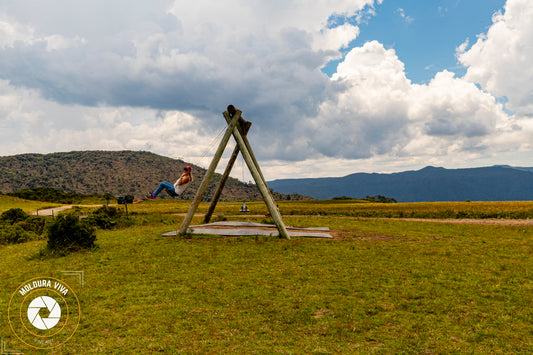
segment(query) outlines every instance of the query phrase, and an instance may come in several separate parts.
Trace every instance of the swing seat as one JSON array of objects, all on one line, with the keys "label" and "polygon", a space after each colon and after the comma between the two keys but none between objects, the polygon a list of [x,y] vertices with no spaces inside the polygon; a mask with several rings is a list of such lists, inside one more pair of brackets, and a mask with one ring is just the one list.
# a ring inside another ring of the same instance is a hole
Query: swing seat
[{"label": "swing seat", "polygon": [[176,194],[169,190],[165,188],[166,189],[164,189],[169,196],[173,198],[177,197],[178,196],[180,195]]},{"label": "swing seat", "polygon": [[248,208],[244,202],[243,203],[243,204],[240,210],[240,212],[250,212]]}]

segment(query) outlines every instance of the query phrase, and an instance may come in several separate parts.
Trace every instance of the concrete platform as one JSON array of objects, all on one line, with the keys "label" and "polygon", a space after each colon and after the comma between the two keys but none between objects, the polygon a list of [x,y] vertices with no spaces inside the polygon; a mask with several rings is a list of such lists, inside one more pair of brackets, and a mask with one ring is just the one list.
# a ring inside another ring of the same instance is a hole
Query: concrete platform
[{"label": "concrete platform", "polygon": [[[221,222],[215,222],[208,224],[191,226],[187,229],[187,233],[192,234],[203,234],[229,236],[257,236],[261,235],[268,236],[278,236],[279,233],[275,225],[247,222],[237,222],[223,221]],[[327,227],[300,228],[290,227],[286,227],[290,237],[326,238],[330,239],[334,238],[328,233],[331,230]],[[179,234],[178,230],[162,234],[165,236],[175,236]]]}]

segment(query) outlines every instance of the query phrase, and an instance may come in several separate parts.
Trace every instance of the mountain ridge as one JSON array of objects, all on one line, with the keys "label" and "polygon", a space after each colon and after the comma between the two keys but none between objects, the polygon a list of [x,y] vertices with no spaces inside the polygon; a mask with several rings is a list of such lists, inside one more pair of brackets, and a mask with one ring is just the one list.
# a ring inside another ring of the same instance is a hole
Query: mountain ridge
[{"label": "mountain ridge", "polygon": [[[422,169],[391,173],[355,173],[340,177],[281,179],[267,182],[277,199],[286,199],[289,194],[291,198],[300,199],[302,195],[322,199],[344,196],[359,198],[379,195],[393,198],[399,202],[442,201],[462,201],[466,200],[489,201],[515,201],[533,200],[533,167],[514,167],[507,165],[496,165],[489,167],[449,169],[441,167],[427,166]],[[165,180],[173,183],[182,172],[186,165],[192,165],[194,180],[193,184],[180,198],[192,200],[206,170],[178,159],[170,158],[144,151],[109,151],[97,150],[51,153],[47,154],[29,153],[0,157],[0,194],[38,187],[50,187],[69,192],[92,194],[110,193],[116,196],[130,194],[140,198],[156,188],[160,182]],[[248,184],[229,177],[222,196],[222,200],[252,200],[262,198],[255,184]],[[210,201],[221,175],[215,174],[203,198]]]},{"label": "mountain ridge", "polygon": [[387,174],[373,173],[355,173],[340,177],[296,179],[280,179],[267,182],[270,187],[281,193],[299,193],[319,199],[327,199],[340,196],[347,196],[357,198],[368,196],[381,195],[395,199],[399,202],[446,201],[462,201],[466,200],[487,201],[524,201],[533,200],[533,168],[521,167],[499,166],[456,169],[448,169],[440,167],[427,166],[419,170],[412,170]]},{"label": "mountain ridge", "polygon": [[[51,153],[47,154],[29,153],[0,157],[0,193],[6,193],[38,187],[50,187],[69,192],[76,192],[86,194],[99,194],[110,193],[115,196],[131,194],[138,198],[144,197],[148,193],[156,189],[160,182],[167,181],[174,183],[182,173],[185,166],[192,166],[194,180],[190,187],[181,195],[180,199],[192,199],[205,173],[205,169],[178,159],[170,158],[144,151],[78,151]],[[230,177],[225,186],[221,200],[232,200],[257,199],[261,198],[258,190],[254,184],[247,184]],[[204,196],[204,200],[208,200],[213,194],[221,175],[215,173]]]}]

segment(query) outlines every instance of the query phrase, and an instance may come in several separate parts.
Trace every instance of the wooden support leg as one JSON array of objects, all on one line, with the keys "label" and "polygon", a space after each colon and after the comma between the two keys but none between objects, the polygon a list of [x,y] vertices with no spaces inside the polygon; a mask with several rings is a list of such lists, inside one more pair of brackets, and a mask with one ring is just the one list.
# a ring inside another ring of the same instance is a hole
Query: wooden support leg
[{"label": "wooden support leg", "polygon": [[229,160],[225,171],[220,181],[216,191],[214,195],[208,210],[204,218],[204,223],[209,223],[210,220],[218,202],[222,193],[222,191],[228,178],[231,171],[240,151],[239,147],[236,146]]},{"label": "wooden support leg", "polygon": [[[288,239],[290,238],[275,202],[268,188],[265,180],[256,161],[253,157],[253,153],[246,144],[238,129],[234,126],[233,131],[233,135],[236,140],[238,145],[258,188],[277,227],[281,237]],[[227,111],[224,114],[226,120],[231,120]],[[237,109],[237,113],[241,113]]]},{"label": "wooden support leg", "polygon": [[[252,149],[246,134],[252,124],[250,122],[250,127],[249,125],[246,129],[246,133],[243,135],[241,131],[241,135],[244,142],[244,145],[247,147],[254,165],[258,167],[258,171],[262,180],[266,185],[266,180],[263,175],[261,170],[259,168],[259,164]],[[226,120],[228,124],[232,121],[229,120],[232,119],[228,116],[224,115]],[[270,194],[272,201],[273,199],[269,189],[267,189],[268,191],[269,196]],[[239,144],[237,144],[237,147],[239,147]],[[236,111],[240,112],[239,110]]]},{"label": "wooden support leg", "polygon": [[[228,162],[228,164],[220,181],[216,191],[214,195],[208,210],[204,218],[204,223],[209,223],[213,213],[219,200],[226,182],[229,176],[240,151],[238,144],[235,147],[233,152]],[[251,125],[251,122],[244,121],[244,124],[240,127],[242,131],[244,137],[245,137]]]},{"label": "wooden support leg", "polygon": [[240,112],[237,112],[232,119],[221,141],[213,159],[204,177],[190,206],[187,214],[179,230],[179,234],[182,235],[186,234],[188,228],[196,211],[201,200],[213,175],[228,142],[231,136],[233,131],[236,127],[238,121],[240,117]]}]

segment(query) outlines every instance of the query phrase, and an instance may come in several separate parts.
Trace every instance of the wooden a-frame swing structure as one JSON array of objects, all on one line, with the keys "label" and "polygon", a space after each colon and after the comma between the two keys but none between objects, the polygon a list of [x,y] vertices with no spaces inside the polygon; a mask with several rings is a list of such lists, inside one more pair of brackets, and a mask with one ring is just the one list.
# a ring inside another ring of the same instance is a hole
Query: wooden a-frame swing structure
[{"label": "wooden a-frame swing structure", "polygon": [[231,136],[235,138],[237,144],[234,149],[224,173],[218,185],[212,201],[204,218],[204,223],[209,223],[211,217],[220,198],[223,189],[239,153],[241,153],[252,176],[259,190],[271,216],[279,232],[279,236],[286,239],[290,239],[290,236],[280,214],[273,197],[267,185],[256,158],[247,137],[247,132],[251,126],[251,122],[245,121],[241,116],[242,112],[230,105],[223,115],[228,125],[224,135],[200,185],[178,232],[181,235],[186,235],[193,217],[200,203]]}]

